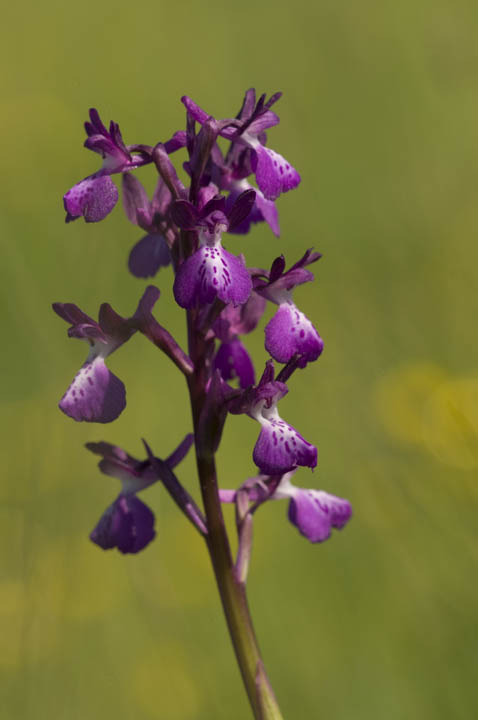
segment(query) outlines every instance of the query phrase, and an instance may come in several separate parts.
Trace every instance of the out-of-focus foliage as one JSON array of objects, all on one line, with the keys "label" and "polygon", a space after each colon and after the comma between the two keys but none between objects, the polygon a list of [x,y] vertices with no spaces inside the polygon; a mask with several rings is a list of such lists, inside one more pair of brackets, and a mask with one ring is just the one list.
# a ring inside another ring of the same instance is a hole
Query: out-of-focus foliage
[{"label": "out-of-focus foliage", "polygon": [[[268,669],[287,719],[470,720],[477,708],[478,414],[477,268],[478,182],[477,4],[468,1],[340,2],[333,0],[232,4],[213,2],[59,3],[10,3],[1,11],[2,187],[0,198],[2,325],[2,480],[0,486],[0,708],[5,720],[81,719],[243,720],[249,714],[205,553],[197,538],[157,486],[144,496],[158,513],[158,539],[137,558],[102,552],[88,541],[88,533],[117,490],[113,480],[99,474],[83,443],[103,439],[139,454],[145,436],[158,454],[167,454],[191,426],[182,379],[154,347],[138,336],[112,358],[111,366],[128,386],[128,408],[113,426],[76,425],[55,406],[84,356],[84,345],[66,338],[65,326],[50,310],[51,301],[72,301],[91,314],[105,301],[127,316],[145,286],[126,272],[127,253],[139,236],[119,208],[101,225],[64,224],[60,196],[75,182],[97,168],[97,158],[82,148],[82,124],[91,105],[121,124],[126,143],[164,140],[185,123],[179,96],[186,93],[221,118],[237,111],[245,88],[284,93],[273,143],[302,173],[302,186],[280,199],[281,239],[260,226],[247,238],[231,237],[229,247],[260,266],[282,251],[293,262],[311,245],[325,254],[315,269],[317,283],[297,290],[296,302],[313,319],[326,343],[322,359],[294,377],[281,411],[319,450],[318,471],[297,473],[298,484],[320,487],[351,500],[355,515],[348,528],[322,546],[311,546],[285,521],[285,508],[277,502],[258,513],[250,588],[251,602]],[[232,487],[254,472],[250,452],[258,429],[244,417],[230,418],[219,462],[223,487]],[[158,316],[184,340],[182,315],[172,304],[170,269],[161,272]],[[265,359],[260,332],[246,339],[259,367]],[[191,458],[179,468],[182,481],[195,488],[194,464]]]}]

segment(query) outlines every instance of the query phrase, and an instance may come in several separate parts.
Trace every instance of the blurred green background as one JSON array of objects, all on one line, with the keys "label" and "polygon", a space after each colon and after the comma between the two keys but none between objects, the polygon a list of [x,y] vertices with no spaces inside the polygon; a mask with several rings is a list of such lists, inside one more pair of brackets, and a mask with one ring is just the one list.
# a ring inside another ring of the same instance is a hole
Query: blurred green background
[{"label": "blurred green background", "polygon": [[[61,197],[72,184],[98,168],[97,156],[84,150],[82,124],[91,105],[120,123],[126,142],[155,143],[185,125],[180,96],[187,93],[218,118],[237,113],[245,88],[285,92],[278,108],[282,124],[270,133],[270,143],[303,174],[301,187],[278,200],[283,235],[277,241],[265,226],[227,244],[232,251],[245,252],[250,265],[262,265],[282,251],[292,263],[311,245],[325,254],[315,269],[317,283],[297,289],[296,299],[326,340],[321,361],[294,377],[280,412],[320,449],[318,471],[299,471],[297,484],[317,486],[352,500],[355,515],[348,528],[323,545],[311,545],[285,520],[286,505],[273,502],[258,514],[249,595],[266,663],[286,719],[468,720],[477,714],[477,570],[478,364],[477,319],[478,47],[476,40],[478,5],[462,0],[241,2],[158,2],[66,4],[50,0],[40,4],[12,3],[2,9],[1,127],[3,178],[1,195],[2,399],[3,478],[0,488],[0,716],[6,720],[150,720],[241,720],[250,717],[204,549],[158,486],[143,495],[157,514],[158,539],[136,558],[101,552],[87,535],[119,489],[113,479],[100,475],[83,442],[105,439],[141,456],[140,437],[146,437],[159,455],[167,455],[191,425],[180,373],[144,338],[136,337],[111,358],[110,366],[127,384],[128,406],[114,426],[76,424],[57,410],[57,402],[85,356],[85,346],[66,338],[66,325],[49,310],[51,301],[72,301],[93,316],[104,300],[125,316],[132,312],[145,284],[126,272],[127,252],[140,235],[125,219],[120,205],[101,225],[64,224]],[[255,472],[250,453],[259,428],[245,417],[232,417],[218,458],[222,485],[231,488]],[[171,297],[172,274],[168,268],[156,280],[163,293],[155,314],[184,339],[183,320]],[[259,368],[265,360],[261,331],[247,340]],[[189,489],[195,489],[194,465],[190,457],[178,473]],[[141,176],[152,187],[153,173],[145,169]]]}]

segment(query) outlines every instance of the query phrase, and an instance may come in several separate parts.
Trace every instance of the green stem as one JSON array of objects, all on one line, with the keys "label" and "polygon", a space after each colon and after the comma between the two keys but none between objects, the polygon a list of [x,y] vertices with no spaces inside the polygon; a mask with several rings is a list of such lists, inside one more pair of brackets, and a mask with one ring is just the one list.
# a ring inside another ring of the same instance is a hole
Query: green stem
[{"label": "green stem", "polygon": [[[196,446],[197,466],[208,529],[206,540],[230,635],[249,700],[256,720],[283,720],[276,698],[267,677],[254,630],[247,600],[245,584],[237,578],[219,497],[214,455],[201,450],[199,442]],[[193,322],[192,313],[188,313],[189,327],[190,353],[195,363],[195,372],[188,379],[195,433],[197,437],[199,419],[205,396],[204,379],[206,375],[205,369],[201,361],[204,356],[204,349],[192,328]]]}]

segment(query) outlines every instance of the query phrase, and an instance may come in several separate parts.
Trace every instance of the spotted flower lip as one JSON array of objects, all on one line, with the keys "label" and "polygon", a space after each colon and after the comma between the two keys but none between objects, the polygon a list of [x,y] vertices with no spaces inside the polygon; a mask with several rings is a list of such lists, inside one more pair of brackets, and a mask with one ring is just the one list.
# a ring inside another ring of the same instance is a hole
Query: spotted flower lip
[{"label": "spotted flower lip", "polygon": [[86,222],[97,222],[103,220],[114,208],[118,200],[118,191],[115,184],[108,175],[101,174],[97,174],[88,177],[78,183],[69,190],[63,197],[66,214],[65,222],[70,222],[83,216]]},{"label": "spotted flower lip", "polygon": [[289,473],[284,476],[275,491],[274,498],[279,499],[286,498],[290,499],[288,510],[288,517],[291,523],[295,525],[301,534],[313,543],[322,542],[330,537],[332,528],[341,529],[347,524],[352,514],[352,507],[348,501],[322,490],[300,488],[291,484],[290,479],[293,473]]},{"label": "spotted flower lip", "polygon": [[317,464],[317,448],[303,438],[295,428],[284,421],[278,413],[276,396],[274,396],[270,409],[263,400],[255,406],[252,411],[254,419],[258,420],[262,427],[253,452],[253,459],[261,473],[272,475],[285,473],[299,466],[307,466],[313,469]]},{"label": "spotted flower lip", "polygon": [[322,339],[309,319],[297,307],[291,300],[280,304],[275,314],[265,327],[265,348],[276,361],[286,364],[296,355],[300,358],[299,367],[305,367],[306,363],[316,361],[322,353],[324,345]]},{"label": "spotted flower lip", "polygon": [[[57,314],[71,325],[67,336],[87,341],[90,347],[87,359],[76,375],[59,403],[60,409],[67,415],[77,421],[107,423],[117,418],[126,405],[126,392],[123,382],[106,367],[105,359],[131,337],[136,330],[131,319],[126,319],[120,316],[106,302],[100,306],[98,322],[92,319],[72,303],[53,303],[53,309]],[[139,302],[141,308],[146,301],[152,307],[159,294],[150,294]]]},{"label": "spotted flower lip", "polygon": [[[290,482],[296,471],[294,470],[281,476],[270,476],[263,474],[249,480],[241,486],[240,491],[247,494],[249,501],[254,503],[253,512],[266,501],[285,499],[289,500],[288,511],[288,519],[299,531],[306,538],[313,543],[323,542],[330,537],[333,528],[340,530],[347,524],[352,515],[352,507],[348,501],[322,490],[297,487]],[[219,490],[220,502],[227,503],[236,502],[238,492],[233,490]]]},{"label": "spotted flower lip", "polygon": [[191,202],[179,200],[172,205],[171,214],[177,225],[186,230],[198,230],[200,247],[179,266],[175,279],[173,289],[176,301],[183,309],[210,303],[217,297],[224,302],[240,305],[246,302],[252,289],[251,278],[242,258],[237,258],[222,247],[222,233],[231,225],[241,222],[251,209],[255,196],[254,191],[245,191],[237,200],[230,210],[226,213],[224,197],[217,196],[212,198],[199,211]]},{"label": "spotted flower lip", "polygon": [[[265,131],[279,123],[279,117],[270,109],[279,99],[282,93],[276,93],[267,101],[264,93],[256,103],[256,91],[252,88],[247,91],[240,111],[235,121],[228,125],[226,121],[221,121],[223,127],[218,133],[238,146],[246,146],[251,152],[250,166],[255,175],[258,186],[266,199],[274,200],[282,193],[297,187],[301,179],[299,173],[279,153],[265,146]],[[198,122],[203,125],[209,120],[210,116],[188,97],[183,95],[182,101],[190,115]],[[240,147],[237,152],[233,151],[232,155],[240,153]],[[231,158],[232,163],[238,158]],[[243,162],[249,162],[244,157]]]}]

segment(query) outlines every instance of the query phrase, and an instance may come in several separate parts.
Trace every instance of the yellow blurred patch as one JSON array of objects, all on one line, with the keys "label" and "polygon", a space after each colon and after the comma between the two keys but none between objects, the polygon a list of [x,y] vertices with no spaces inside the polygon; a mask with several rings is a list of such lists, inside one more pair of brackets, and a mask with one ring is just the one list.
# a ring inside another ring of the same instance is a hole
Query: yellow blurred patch
[{"label": "yellow blurred patch", "polygon": [[32,586],[16,580],[11,580],[0,584],[0,634],[1,640],[0,667],[9,668],[16,668],[28,664],[42,661],[56,652],[61,634],[61,621],[45,606],[38,607],[37,603],[39,595],[32,592]]},{"label": "yellow blurred patch", "polygon": [[432,364],[421,363],[395,368],[386,374],[378,383],[375,395],[375,405],[378,416],[388,432],[393,438],[405,443],[423,445],[423,417],[424,407],[431,393],[447,379],[445,372],[440,368]]},{"label": "yellow blurred patch", "polygon": [[195,681],[187,662],[179,647],[175,645],[163,645],[156,651],[151,651],[139,664],[135,664],[133,674],[129,685],[134,701],[134,707],[138,708],[140,717],[144,711],[155,718],[160,717],[169,720],[193,720],[200,716],[200,689]]},{"label": "yellow blurred patch", "polygon": [[161,591],[158,587],[158,598],[160,606],[164,608],[171,608],[197,606],[207,606],[212,602],[216,591],[214,576],[205,544],[194,529],[188,526],[187,520],[178,514],[168,518],[168,525],[162,534],[162,542],[167,543],[173,551],[168,559],[168,563],[162,567],[156,582],[161,584]]},{"label": "yellow blurred patch", "polygon": [[54,608],[58,615],[76,620],[85,620],[101,617],[115,610],[126,603],[130,587],[127,564],[129,559],[119,555],[116,551],[105,552],[94,546],[85,536],[75,540],[67,539],[62,543],[53,544],[38,556],[38,561],[32,580],[33,590],[38,593],[39,601],[49,607]]},{"label": "yellow blurred patch", "polygon": [[442,384],[431,394],[425,405],[423,416],[423,437],[427,448],[442,462],[455,467],[468,470],[478,467],[478,377],[456,379]]},{"label": "yellow blurred patch", "polygon": [[23,585],[19,582],[12,581],[8,581],[0,584],[0,633],[1,639],[0,666],[6,668],[19,666],[22,653],[23,628],[25,617],[24,609],[25,605],[25,593]]}]

